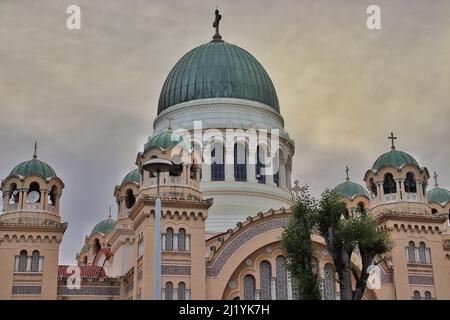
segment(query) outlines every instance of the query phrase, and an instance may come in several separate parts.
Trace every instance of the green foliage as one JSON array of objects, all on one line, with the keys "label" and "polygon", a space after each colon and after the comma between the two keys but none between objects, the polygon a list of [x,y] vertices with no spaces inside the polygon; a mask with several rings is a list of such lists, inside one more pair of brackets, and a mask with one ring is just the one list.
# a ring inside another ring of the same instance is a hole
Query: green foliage
[{"label": "green foliage", "polygon": [[314,256],[314,250],[311,238],[311,234],[313,230],[313,221],[312,217],[316,210],[317,205],[315,200],[311,196],[306,187],[300,193],[293,207],[292,213],[286,226],[282,236],[282,248],[287,261],[287,266],[293,279],[293,284],[299,297],[302,299],[312,300],[321,299],[319,287],[318,266],[317,260]]}]

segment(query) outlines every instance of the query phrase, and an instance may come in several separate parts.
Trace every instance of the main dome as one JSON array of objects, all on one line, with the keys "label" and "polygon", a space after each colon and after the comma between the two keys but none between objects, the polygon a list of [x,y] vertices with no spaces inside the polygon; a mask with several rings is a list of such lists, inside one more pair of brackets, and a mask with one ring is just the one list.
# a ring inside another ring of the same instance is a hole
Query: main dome
[{"label": "main dome", "polygon": [[25,177],[30,175],[35,174],[39,175],[46,179],[49,179],[57,176],[53,168],[44,162],[40,161],[35,158],[34,159],[20,163],[11,171],[10,176],[16,175]]},{"label": "main dome", "polygon": [[385,166],[390,165],[399,168],[403,167],[405,165],[410,164],[420,168],[418,162],[410,155],[402,151],[400,151],[393,149],[390,151],[385,153],[378,158],[374,163],[372,167],[373,170],[378,170]]},{"label": "main dome", "polygon": [[222,41],[212,41],[193,49],[183,56],[170,71],[161,91],[158,107],[158,114],[170,107],[183,102],[211,98],[235,98],[259,102],[269,106],[279,112],[279,102],[274,86],[268,74],[260,63],[247,51],[235,45]]}]

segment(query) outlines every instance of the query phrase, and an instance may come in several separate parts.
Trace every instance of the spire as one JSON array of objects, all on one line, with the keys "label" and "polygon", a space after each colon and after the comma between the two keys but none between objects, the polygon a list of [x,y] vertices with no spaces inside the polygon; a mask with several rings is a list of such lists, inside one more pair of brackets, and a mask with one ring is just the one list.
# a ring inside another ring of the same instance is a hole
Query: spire
[{"label": "spire", "polygon": [[347,165],[346,167],[346,171],[345,169],[346,175],[346,180],[349,181],[350,180],[349,177],[349,171],[350,171]]},{"label": "spire", "polygon": [[438,186],[438,175],[435,171],[433,177],[435,181],[435,188],[438,188],[439,184]]},{"label": "spire", "polygon": [[219,11],[217,7],[216,6],[215,15],[215,19],[213,23],[213,28],[215,28],[215,33],[213,37],[213,42],[223,42],[222,38],[219,32],[219,29],[220,21],[222,17],[223,16],[219,14]]},{"label": "spire", "polygon": [[35,141],[34,151],[33,158],[33,159],[37,159],[37,141]]},{"label": "spire", "polygon": [[393,132],[391,132],[391,135],[387,138],[390,139],[392,144],[391,147],[392,150],[395,150],[395,146],[394,141],[395,140],[398,138],[394,136]]}]

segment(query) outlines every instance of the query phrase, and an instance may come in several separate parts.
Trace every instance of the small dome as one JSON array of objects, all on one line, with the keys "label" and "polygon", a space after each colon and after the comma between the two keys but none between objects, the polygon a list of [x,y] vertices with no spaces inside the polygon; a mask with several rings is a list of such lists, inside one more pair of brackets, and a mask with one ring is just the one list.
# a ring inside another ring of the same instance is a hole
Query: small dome
[{"label": "small dome", "polygon": [[450,201],[450,191],[447,190],[442,188],[437,187],[433,189],[429,191],[428,190],[427,196],[428,194],[428,200],[430,203],[433,202],[438,203],[444,205],[448,202]]},{"label": "small dome", "polygon": [[150,137],[144,148],[144,152],[154,148],[158,148],[162,150],[166,150],[176,145],[180,145],[184,149],[190,152],[192,148],[191,144],[187,140],[187,139],[171,131],[167,131],[162,133],[161,133],[154,136]]},{"label": "small dome", "polygon": [[125,176],[122,182],[122,184],[129,182],[133,182],[139,184],[140,182],[140,173],[138,169],[134,169]]},{"label": "small dome", "polygon": [[408,164],[414,165],[419,168],[420,167],[417,161],[410,155],[402,151],[397,150],[393,149],[390,151],[385,153],[378,158],[374,163],[371,170],[378,170],[385,166],[391,165],[397,168],[400,168]]},{"label": "small dome", "polygon": [[265,70],[255,57],[245,50],[235,45],[222,41],[212,41],[192,49],[179,60],[169,73],[161,91],[158,106],[158,114],[170,107],[183,102],[211,98],[235,98],[259,102],[271,107],[279,112],[279,101],[273,83]]},{"label": "small dome", "polygon": [[95,225],[91,232],[91,234],[98,233],[100,233],[105,235],[112,231],[114,228],[116,224],[116,222],[114,219],[110,218],[109,218],[102,221]]},{"label": "small dome", "polygon": [[28,161],[23,162],[18,165],[11,171],[10,176],[18,175],[24,177],[29,176],[35,174],[39,175],[46,179],[49,179],[57,176],[54,170],[46,163],[41,161],[35,158]]},{"label": "small dome", "polygon": [[343,183],[340,184],[334,188],[334,191],[338,194],[342,196],[345,196],[352,199],[357,196],[360,195],[364,196],[369,197],[369,195],[367,191],[364,187],[359,184],[358,184],[348,180]]}]

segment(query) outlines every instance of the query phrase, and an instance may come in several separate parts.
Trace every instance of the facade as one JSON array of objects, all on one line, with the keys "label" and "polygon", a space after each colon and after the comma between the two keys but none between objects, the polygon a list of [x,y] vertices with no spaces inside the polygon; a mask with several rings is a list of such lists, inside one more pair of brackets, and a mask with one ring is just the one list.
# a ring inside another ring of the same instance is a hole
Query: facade
[{"label": "facade", "polygon": [[[212,299],[296,299],[280,245],[281,234],[288,219],[298,183],[294,187],[291,178],[295,144],[284,130],[284,123],[275,89],[264,67],[246,50],[221,40],[216,16],[216,33],[211,41],[189,51],[171,70],[162,88],[153,132],[136,158],[135,166],[114,189],[118,217],[111,216],[94,226],[76,257],[78,266],[58,265],[59,246],[68,225],[60,220],[59,206],[64,184],[49,165],[37,159],[36,151],[32,160],[20,164],[2,181],[3,211],[0,215],[0,299],[155,299],[155,206],[158,190],[162,205],[161,220],[161,298],[167,300]],[[380,228],[388,229],[395,243],[393,251],[375,259],[378,285],[366,290],[364,299],[450,299],[450,191],[438,187],[436,173],[434,188],[428,191],[429,172],[409,154],[396,150],[393,143],[391,150],[381,155],[363,177],[366,187],[350,181],[349,177],[335,188],[346,202],[349,209],[358,208],[366,210],[376,217]],[[317,267],[322,279],[323,299],[338,300],[339,294],[332,260],[321,237],[312,235],[317,254]],[[169,171],[160,173],[160,180],[146,165],[156,159],[172,164]],[[355,265],[361,265],[356,256]]]}]

